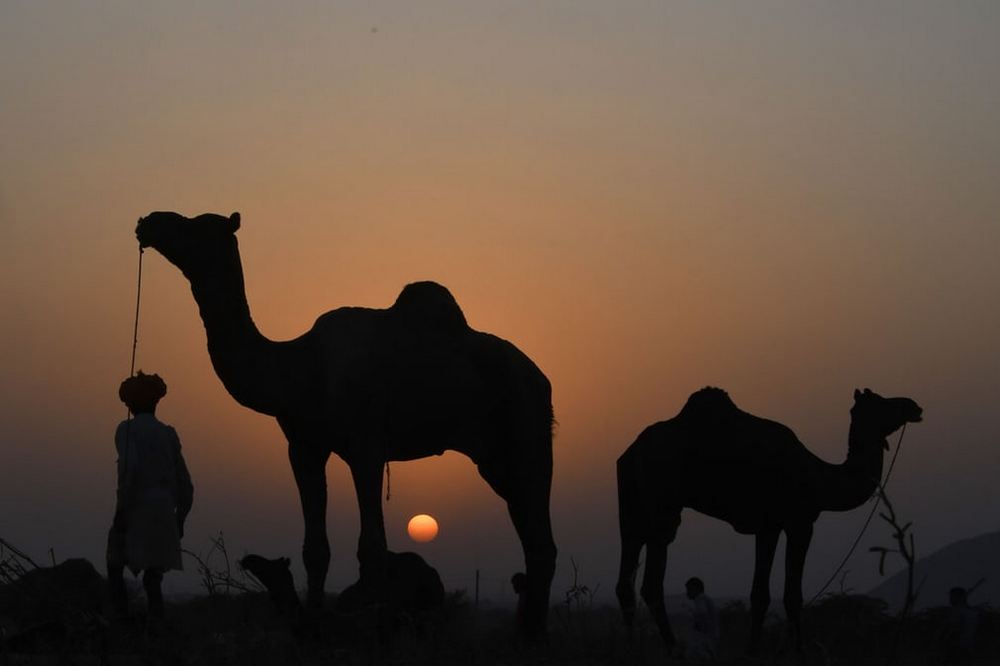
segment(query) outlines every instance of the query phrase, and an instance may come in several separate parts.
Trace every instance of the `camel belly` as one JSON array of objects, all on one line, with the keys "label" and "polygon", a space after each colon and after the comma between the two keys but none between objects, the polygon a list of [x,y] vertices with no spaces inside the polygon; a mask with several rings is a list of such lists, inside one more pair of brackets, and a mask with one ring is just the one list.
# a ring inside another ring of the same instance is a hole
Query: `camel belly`
[{"label": "camel belly", "polygon": [[802,508],[789,491],[788,480],[775,470],[750,470],[754,473],[742,474],[728,469],[687,477],[691,483],[684,488],[684,499],[679,503],[698,512],[729,523],[737,533],[752,534],[768,528],[778,527],[787,523],[790,517]]}]

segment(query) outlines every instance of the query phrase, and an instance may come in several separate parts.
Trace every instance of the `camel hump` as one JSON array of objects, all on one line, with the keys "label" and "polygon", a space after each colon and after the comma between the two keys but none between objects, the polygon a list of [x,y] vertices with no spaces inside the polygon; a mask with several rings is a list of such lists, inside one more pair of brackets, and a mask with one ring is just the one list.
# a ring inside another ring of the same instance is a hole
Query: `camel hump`
[{"label": "camel hump", "polygon": [[731,399],[726,391],[720,388],[708,386],[697,391],[690,396],[679,415],[686,418],[709,419],[715,420],[724,417],[739,414],[740,410]]},{"label": "camel hump", "polygon": [[421,281],[406,285],[399,295],[391,310],[400,314],[408,323],[443,331],[454,332],[466,329],[468,325],[461,309],[448,289],[437,283],[430,281]]}]

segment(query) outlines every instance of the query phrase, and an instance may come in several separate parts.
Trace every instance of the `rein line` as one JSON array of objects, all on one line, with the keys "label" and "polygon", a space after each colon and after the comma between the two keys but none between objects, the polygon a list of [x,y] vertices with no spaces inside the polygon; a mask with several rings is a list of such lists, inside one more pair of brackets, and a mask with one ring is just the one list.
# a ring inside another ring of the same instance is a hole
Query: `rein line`
[{"label": "rein line", "polygon": [[136,353],[138,341],[138,334],[140,314],[141,287],[142,283],[142,262],[144,251],[140,244],[139,249],[136,297],[132,350],[129,377],[135,375],[135,367]]},{"label": "rein line", "polygon": [[[137,278],[136,298],[130,368],[129,377],[135,376],[135,367],[138,339],[138,335],[140,315],[141,291],[142,281],[142,263],[144,251],[140,243],[139,248]],[[127,408],[126,429],[126,433],[124,449],[121,455],[123,456],[123,467],[127,472],[128,466],[127,462],[130,436],[130,428],[133,417],[131,410]]]},{"label": "rein line", "polygon": [[840,573],[854,553],[877,510],[881,501],[881,496],[876,493],[879,489],[884,492],[900,451],[902,442],[906,429],[906,424],[904,421],[895,450],[884,478],[873,493],[875,501],[859,533],[843,559],[833,573],[820,589],[804,606],[812,605],[821,596]]}]

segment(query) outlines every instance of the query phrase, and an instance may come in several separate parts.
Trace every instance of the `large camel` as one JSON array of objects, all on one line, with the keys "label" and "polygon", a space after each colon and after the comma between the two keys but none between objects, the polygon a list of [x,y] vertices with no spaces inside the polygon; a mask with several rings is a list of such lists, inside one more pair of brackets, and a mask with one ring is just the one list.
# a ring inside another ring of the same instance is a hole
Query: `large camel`
[{"label": "large camel", "polygon": [[183,272],[189,282],[205,326],[210,360],[227,391],[243,406],[275,417],[288,441],[288,455],[299,491],[305,525],[303,558],[308,577],[307,604],[314,609],[321,606],[330,554],[325,522],[327,498],[325,466],[331,452],[341,457],[351,469],[360,512],[358,555],[361,582],[375,598],[385,594],[386,545],[381,498],[384,463],[442,454],[446,448],[464,453],[475,462],[482,477],[505,502],[524,551],[530,609],[521,628],[531,637],[544,632],[556,554],[549,513],[552,460],[551,444],[553,420],[550,383],[532,361],[508,341],[470,328],[449,290],[430,281],[407,285],[388,309],[345,307],[322,314],[308,332],[292,340],[277,343],[262,336],[250,316],[236,236],[241,217],[206,214],[190,219],[174,212],[155,212],[139,220],[135,233],[142,247],[152,247]]},{"label": "large camel", "polygon": [[646,563],[641,593],[667,645],[676,642],[664,608],[663,587],[668,545],[675,539],[684,506],[725,521],[740,533],[756,536],[755,568],[751,595],[752,617],[750,652],[758,652],[763,621],[770,600],[769,579],[779,534],[786,533],[784,602],[790,635],[797,649],[801,649],[802,573],[814,523],[821,511],[847,511],[867,501],[880,483],[887,437],[906,423],[921,421],[922,409],[909,398],[884,398],[867,389],[854,393],[846,461],[839,465],[826,463],[807,450],[791,430],[784,425],[748,414],[737,408],[724,390],[710,387],[693,393],[677,417],[647,427],[617,461],[621,544],[621,562],[616,591],[627,625],[633,624],[636,606],[635,581],[641,548],[646,547]]}]

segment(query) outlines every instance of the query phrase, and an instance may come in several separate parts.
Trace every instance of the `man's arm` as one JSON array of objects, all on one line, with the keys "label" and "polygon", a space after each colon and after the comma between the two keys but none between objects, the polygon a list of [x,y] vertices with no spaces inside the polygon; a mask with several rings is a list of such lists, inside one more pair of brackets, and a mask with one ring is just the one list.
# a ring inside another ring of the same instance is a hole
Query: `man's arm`
[{"label": "man's arm", "polygon": [[127,513],[132,497],[131,481],[128,466],[128,437],[129,421],[119,424],[115,434],[115,445],[118,455],[116,467],[117,471],[116,506],[112,529],[119,532],[124,532],[127,528]]},{"label": "man's arm", "polygon": [[189,472],[182,454],[180,441],[175,430],[171,429],[175,442],[175,475],[177,491],[177,502],[176,515],[178,530],[183,537],[183,525],[192,507],[193,501],[193,486]]}]

